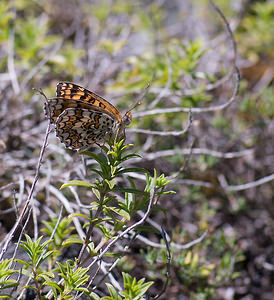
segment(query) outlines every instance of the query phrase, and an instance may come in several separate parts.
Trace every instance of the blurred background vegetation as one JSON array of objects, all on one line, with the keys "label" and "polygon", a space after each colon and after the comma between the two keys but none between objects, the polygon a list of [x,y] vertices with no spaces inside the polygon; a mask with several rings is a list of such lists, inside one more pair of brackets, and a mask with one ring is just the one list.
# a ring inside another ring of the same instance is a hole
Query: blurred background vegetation
[{"label": "blurred background vegetation", "polygon": [[[208,229],[208,236],[193,247],[186,249],[172,248],[171,277],[166,294],[162,299],[240,299],[244,300],[273,299],[274,281],[274,204],[273,200],[274,144],[273,55],[274,17],[274,1],[216,1],[232,28],[238,49],[237,63],[242,76],[238,98],[224,109],[205,110],[226,103],[232,95],[235,84],[232,72],[234,55],[231,40],[220,17],[207,1],[151,0],[128,1],[116,0],[40,0],[0,0],[0,177],[1,239],[5,238],[16,220],[15,198],[19,211],[25,201],[33,179],[47,124],[43,110],[43,100],[32,88],[42,88],[47,96],[54,97],[56,84],[60,81],[72,81],[102,95],[122,111],[127,110],[149,81],[151,86],[143,102],[133,113],[133,123],[127,131],[127,142],[134,143],[134,150],[144,157],[135,161],[136,166],[147,168],[153,175],[153,168],[169,177],[185,167],[169,186],[177,193],[160,198],[150,220],[165,228],[174,243],[182,245],[196,239]],[[43,228],[41,221],[58,215],[59,201],[53,191],[67,180],[84,178],[83,163],[78,154],[64,148],[52,132],[46,151],[39,181],[34,194],[33,208],[39,217],[37,229]],[[119,281],[120,271],[127,271],[135,277],[155,281],[149,292],[154,296],[163,286],[167,250],[154,248],[140,240],[135,242],[114,273]],[[91,195],[79,189],[80,201],[89,204]],[[162,237],[151,232],[144,235],[148,239],[159,244]],[[188,123],[187,110],[193,108],[191,127],[182,134]],[[36,233],[31,219],[25,231],[31,236]],[[76,206],[75,197],[64,190],[68,199]],[[169,108],[187,108],[176,111]],[[136,178],[142,187],[142,178]]]}]

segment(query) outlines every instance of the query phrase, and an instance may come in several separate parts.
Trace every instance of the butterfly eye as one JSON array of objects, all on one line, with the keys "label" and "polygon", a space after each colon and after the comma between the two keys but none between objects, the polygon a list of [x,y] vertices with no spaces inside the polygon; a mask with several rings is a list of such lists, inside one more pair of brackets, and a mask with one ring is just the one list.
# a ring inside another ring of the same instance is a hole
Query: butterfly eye
[{"label": "butterfly eye", "polygon": [[123,124],[127,126],[128,125],[131,123],[132,119],[132,114],[130,111],[128,112],[123,116],[122,120]]}]

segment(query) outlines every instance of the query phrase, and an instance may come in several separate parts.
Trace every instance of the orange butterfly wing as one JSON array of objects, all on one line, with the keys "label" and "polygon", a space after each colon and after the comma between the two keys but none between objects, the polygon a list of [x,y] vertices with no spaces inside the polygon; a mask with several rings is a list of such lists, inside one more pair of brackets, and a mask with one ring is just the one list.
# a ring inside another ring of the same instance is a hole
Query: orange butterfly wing
[{"label": "orange butterfly wing", "polygon": [[100,96],[80,86],[73,83],[65,82],[60,82],[57,84],[56,91],[56,96],[61,98],[74,100],[78,101],[82,101],[86,103],[88,103],[96,107],[100,108],[99,111],[102,111],[110,115],[120,123],[122,122],[122,116],[118,110],[110,103],[106,100]]}]

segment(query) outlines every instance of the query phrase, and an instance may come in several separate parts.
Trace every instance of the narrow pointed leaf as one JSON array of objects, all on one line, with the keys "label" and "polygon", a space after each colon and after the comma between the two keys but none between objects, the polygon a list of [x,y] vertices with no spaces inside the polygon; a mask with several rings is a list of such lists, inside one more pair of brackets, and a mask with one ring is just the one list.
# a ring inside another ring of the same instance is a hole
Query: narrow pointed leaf
[{"label": "narrow pointed leaf", "polygon": [[81,186],[90,187],[94,187],[94,185],[86,181],[78,180],[72,180],[64,184],[59,188],[62,189],[69,186]]},{"label": "narrow pointed leaf", "polygon": [[116,176],[124,173],[134,172],[141,173],[146,173],[149,171],[144,168],[126,168],[121,170],[120,170],[116,172]]},{"label": "narrow pointed leaf", "polygon": [[146,195],[147,193],[147,192],[131,188],[124,188],[116,187],[112,190],[118,192],[124,192],[128,193],[139,194]]},{"label": "narrow pointed leaf", "polygon": [[121,162],[123,162],[130,159],[135,158],[142,158],[142,156],[138,154],[130,154],[126,156],[122,158],[121,157]]},{"label": "narrow pointed leaf", "polygon": [[130,216],[129,213],[124,210],[120,208],[114,207],[110,207],[108,208],[117,214],[123,217],[127,220],[130,220]]}]

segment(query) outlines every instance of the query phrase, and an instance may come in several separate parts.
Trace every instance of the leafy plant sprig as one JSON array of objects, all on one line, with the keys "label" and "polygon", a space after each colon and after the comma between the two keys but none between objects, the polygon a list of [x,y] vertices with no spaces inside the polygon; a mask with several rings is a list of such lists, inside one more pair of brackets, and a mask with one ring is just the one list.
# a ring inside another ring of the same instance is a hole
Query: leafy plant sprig
[{"label": "leafy plant sprig", "polygon": [[[98,154],[87,152],[83,152],[98,163],[98,168],[90,168],[89,170],[98,175],[93,183],[86,181],[73,180],[62,185],[61,189],[70,186],[83,186],[91,188],[96,200],[92,202],[93,205],[90,211],[90,216],[88,217],[82,214],[73,214],[73,216],[80,216],[89,220],[89,228],[78,259],[79,266],[81,265],[84,251],[89,245],[93,246],[88,250],[92,256],[95,256],[99,249],[109,240],[115,237],[118,232],[124,228],[124,227],[138,209],[144,209],[149,200],[152,187],[156,190],[156,196],[159,197],[160,195],[170,193],[170,191],[164,191],[165,186],[169,183],[164,175],[157,176],[156,170],[151,178],[145,168],[125,167],[120,164],[133,158],[140,158],[139,154],[126,152],[131,145],[125,143],[124,139],[116,141],[110,141],[107,146],[102,146],[102,152]],[[117,185],[117,178],[132,172],[145,173],[147,182],[146,187],[142,190],[136,188],[132,180],[128,177],[130,187],[122,187]],[[94,248],[94,244],[90,243],[90,238],[95,226],[100,230],[103,236],[99,247]],[[121,199],[117,200],[117,193],[122,193],[125,195]]]}]

